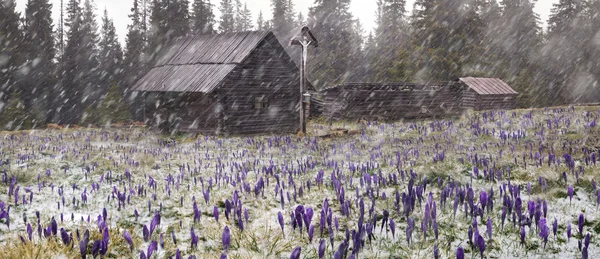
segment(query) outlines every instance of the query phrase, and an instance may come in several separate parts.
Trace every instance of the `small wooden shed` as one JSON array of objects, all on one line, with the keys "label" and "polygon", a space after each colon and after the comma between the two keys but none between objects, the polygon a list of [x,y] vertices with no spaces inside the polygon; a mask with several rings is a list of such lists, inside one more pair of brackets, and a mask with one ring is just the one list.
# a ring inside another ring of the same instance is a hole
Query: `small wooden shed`
[{"label": "small wooden shed", "polygon": [[455,115],[462,112],[460,108],[461,89],[453,82],[430,84],[420,84],[400,82],[393,83],[347,83],[319,91],[320,98],[319,102],[322,107],[322,115],[327,118],[336,120],[341,119],[393,120],[404,118],[429,117]]},{"label": "small wooden shed", "polygon": [[515,106],[517,95],[518,93],[502,80],[498,78],[486,78],[468,77],[458,78],[458,83],[461,84],[464,88],[462,95],[462,104],[463,108],[470,108],[476,110],[503,109],[513,109]]},{"label": "small wooden shed", "polygon": [[261,31],[192,36],[180,39],[165,49],[155,66],[133,86],[133,91],[140,91],[144,97],[144,117],[148,124],[157,126],[170,131],[196,132],[206,134],[246,134],[269,133],[288,133],[297,132],[299,128],[299,105],[300,101],[299,82],[300,73],[298,68],[273,33]]}]

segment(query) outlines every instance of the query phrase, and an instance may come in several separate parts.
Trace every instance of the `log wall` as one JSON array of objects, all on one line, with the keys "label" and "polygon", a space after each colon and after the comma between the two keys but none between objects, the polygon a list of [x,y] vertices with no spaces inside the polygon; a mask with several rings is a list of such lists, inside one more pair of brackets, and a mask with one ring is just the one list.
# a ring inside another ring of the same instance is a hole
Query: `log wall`
[{"label": "log wall", "polygon": [[323,115],[330,119],[356,119],[379,120],[395,120],[404,118],[430,117],[455,115],[462,112],[461,103],[462,92],[458,86],[450,84],[442,87],[429,89],[404,89],[393,87],[354,87],[350,88],[338,87],[326,90],[323,95]]}]

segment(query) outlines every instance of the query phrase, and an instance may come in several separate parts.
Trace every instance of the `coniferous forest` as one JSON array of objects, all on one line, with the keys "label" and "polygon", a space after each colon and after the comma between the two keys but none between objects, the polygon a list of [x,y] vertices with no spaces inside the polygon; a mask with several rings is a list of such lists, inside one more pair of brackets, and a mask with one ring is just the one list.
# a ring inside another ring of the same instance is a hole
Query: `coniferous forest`
[{"label": "coniferous forest", "polygon": [[366,36],[364,25],[348,11],[351,0],[316,0],[307,14],[294,12],[294,0],[271,0],[271,13],[259,13],[254,21],[247,2],[239,0],[133,0],[124,46],[119,41],[108,10],[98,10],[93,0],[62,0],[61,20],[52,20],[50,0],[28,0],[24,13],[17,13],[15,0],[1,0],[0,5],[0,123],[5,129],[27,128],[48,123],[73,124],[103,123],[135,119],[138,114],[134,105],[137,95],[129,89],[153,63],[162,49],[178,37],[194,34],[207,34],[254,30],[272,30],[294,59],[299,59],[298,49],[288,46],[289,40],[306,24],[321,42],[309,55],[309,79],[318,89],[344,82],[433,82],[454,80],[460,76],[499,77],[518,91],[518,104],[521,108],[596,102],[600,100],[600,0],[561,0],[552,8],[546,29],[534,9],[535,0],[417,0],[409,13],[406,0],[377,0],[376,27]]}]

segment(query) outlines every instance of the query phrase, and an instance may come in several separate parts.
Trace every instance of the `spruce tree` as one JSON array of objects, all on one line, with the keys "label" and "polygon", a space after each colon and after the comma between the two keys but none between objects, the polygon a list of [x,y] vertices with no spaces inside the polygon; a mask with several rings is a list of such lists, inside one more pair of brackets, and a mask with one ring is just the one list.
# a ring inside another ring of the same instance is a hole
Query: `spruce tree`
[{"label": "spruce tree", "polygon": [[499,50],[500,54],[499,59],[502,61],[504,69],[503,73],[505,81],[519,92],[518,101],[518,106],[529,106],[533,104],[542,102],[545,99],[552,99],[547,96],[544,96],[548,89],[544,89],[540,87],[539,83],[534,83],[534,78],[538,76],[539,68],[536,64],[540,62],[533,57],[539,56],[539,49],[542,39],[540,35],[541,31],[539,23],[539,16],[533,11],[535,1],[531,0],[502,0],[501,4],[503,9],[499,24],[503,25],[496,37],[502,40]]},{"label": "spruce tree", "polygon": [[171,0],[167,2],[167,9],[166,13],[168,18],[167,19],[167,27],[170,34],[168,37],[168,41],[180,37],[185,36],[189,33],[190,29],[189,3],[189,0]]},{"label": "spruce tree", "polygon": [[297,29],[304,27],[306,23],[306,20],[302,12],[299,12],[295,22],[295,26],[293,26]]},{"label": "spruce tree", "polygon": [[121,84],[121,77],[123,70],[122,66],[123,58],[123,52],[117,36],[113,21],[108,16],[107,10],[105,8],[102,20],[101,35],[101,39],[99,43],[100,81],[101,93],[104,94],[112,84]]},{"label": "spruce tree", "polygon": [[349,10],[350,0],[339,0],[335,1],[325,0],[316,0],[314,6],[310,8],[308,18],[308,26],[319,41],[319,47],[310,49],[308,60],[308,75],[316,87],[320,87],[331,86],[348,80],[351,74],[359,60],[360,55],[356,55],[361,46],[361,39],[356,32],[356,23]]},{"label": "spruce tree", "polygon": [[[405,19],[406,7],[406,0],[379,0],[377,3],[378,7],[377,12],[377,25],[375,29],[374,43],[372,55],[369,58],[371,62],[371,72],[372,76],[375,81],[404,81],[408,79],[406,77],[407,71],[394,71],[403,67],[393,65],[394,62],[398,62],[399,54],[405,52],[408,47],[407,41],[408,37],[408,32]],[[407,62],[405,59],[401,62]]]},{"label": "spruce tree", "polygon": [[147,51],[149,60],[154,60],[167,43],[167,42],[171,37],[172,31],[169,31],[169,19],[167,10],[168,6],[168,2],[165,0],[153,0],[151,9],[150,22],[149,21],[150,26],[148,34],[148,41],[149,45]]},{"label": "spruce tree", "polygon": [[215,17],[212,10],[212,5],[210,1],[202,0],[195,0],[193,3],[193,17],[192,15],[193,30],[195,34],[211,34],[215,33],[214,29]]},{"label": "spruce tree", "polygon": [[298,32],[293,31],[295,24],[292,0],[271,0],[272,14],[272,18],[271,22],[272,28],[274,32],[278,37],[282,37],[289,38],[289,36]]},{"label": "spruce tree", "polygon": [[221,14],[219,25],[219,29],[220,33],[227,33],[235,31],[235,9],[232,0],[221,0],[219,10]]},{"label": "spruce tree", "polygon": [[268,21],[264,19],[262,11],[259,11],[259,14],[257,20],[257,30],[262,31],[270,30],[271,28],[269,21]]},{"label": "spruce tree", "polygon": [[35,110],[50,110],[52,97],[56,91],[52,91],[56,85],[55,62],[56,52],[54,44],[54,38],[52,34],[53,28],[52,23],[51,12],[52,4],[47,0],[29,0],[26,6],[24,25],[25,25],[23,46],[25,50],[24,57],[27,60],[26,65],[29,72],[23,79],[23,93],[21,96],[28,111],[32,111],[35,105]]},{"label": "spruce tree", "polygon": [[22,90],[17,88],[18,76],[18,71],[24,62],[23,55],[19,54],[21,53],[22,32],[19,26],[19,18],[20,14],[15,11],[16,3],[13,1],[1,1],[0,4],[0,101],[6,101],[6,98],[12,90]]},{"label": "spruce tree", "polygon": [[62,70],[60,75],[61,81],[61,87],[60,91],[62,94],[57,98],[64,102],[57,102],[57,110],[61,112],[59,118],[53,117],[53,120],[58,120],[59,123],[65,123],[69,124],[78,122],[83,109],[81,104],[84,90],[83,79],[86,76],[83,64],[88,60],[84,48],[83,11],[78,0],[68,0],[66,11],[66,20],[65,25],[67,29],[67,39],[61,66]]},{"label": "spruce tree", "polygon": [[252,30],[253,26],[252,19],[251,21],[252,16],[251,12],[248,8],[246,1],[243,6],[239,22],[240,22],[240,31],[248,31]]},{"label": "spruce tree", "polygon": [[557,97],[566,103],[570,103],[573,97],[577,101],[585,91],[576,88],[584,88],[588,85],[579,85],[584,82],[580,80],[579,75],[584,67],[579,65],[585,58],[585,47],[589,38],[584,27],[585,3],[583,0],[562,0],[554,4],[548,22],[548,29],[547,40],[543,49],[545,50],[544,55],[546,59],[545,63],[548,74],[548,79],[551,78],[550,84],[555,90],[558,93],[550,98],[555,99]]},{"label": "spruce tree", "polygon": [[95,15],[96,8],[93,0],[85,0],[83,3],[83,13],[82,22],[83,36],[81,52],[88,57],[79,65],[83,68],[82,75],[81,86],[84,87],[83,99],[84,107],[97,102],[97,101],[105,90],[101,82],[101,70],[100,65],[98,44],[100,40],[98,32],[97,16]]}]

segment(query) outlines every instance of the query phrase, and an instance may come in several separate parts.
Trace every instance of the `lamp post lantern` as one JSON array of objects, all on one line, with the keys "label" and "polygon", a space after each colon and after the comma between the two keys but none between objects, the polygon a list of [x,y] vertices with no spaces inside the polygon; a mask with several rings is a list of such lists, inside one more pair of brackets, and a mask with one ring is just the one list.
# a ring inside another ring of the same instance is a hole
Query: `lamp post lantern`
[{"label": "lamp post lantern", "polygon": [[311,46],[318,47],[318,42],[308,27],[303,27],[299,35],[295,37],[291,40],[290,45],[297,45],[302,47],[302,51],[300,67],[300,105],[301,103],[300,112],[300,128],[302,131],[302,133],[306,133],[306,120],[304,104],[310,102],[310,95],[305,89],[306,76],[307,50],[309,45]]}]

